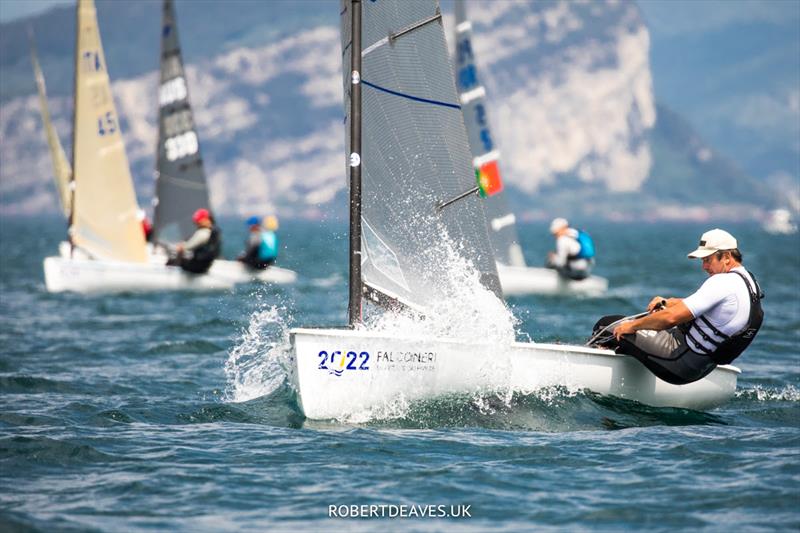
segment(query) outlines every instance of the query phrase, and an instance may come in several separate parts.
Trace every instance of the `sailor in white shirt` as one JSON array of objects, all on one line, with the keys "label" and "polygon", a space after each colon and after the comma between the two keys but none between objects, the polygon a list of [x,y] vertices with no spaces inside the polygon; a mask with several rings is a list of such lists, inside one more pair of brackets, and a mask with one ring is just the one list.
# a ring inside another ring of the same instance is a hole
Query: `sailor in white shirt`
[{"label": "sailor in white shirt", "polygon": [[594,265],[594,252],[592,243],[590,253],[586,253],[579,239],[580,231],[570,227],[568,221],[563,218],[555,218],[550,224],[550,232],[556,239],[555,251],[549,252],[547,260],[547,267],[556,269],[561,275],[571,279],[580,280],[589,276]]},{"label": "sailor in white shirt", "polygon": [[[648,306],[649,314],[645,317],[622,322],[613,330],[618,344],[615,351],[634,356],[659,377],[671,383],[684,384],[700,379],[712,371],[717,364],[729,364],[744,351],[760,328],[763,318],[760,300],[763,296],[755,279],[742,265],[742,258],[736,239],[726,231],[715,229],[703,234],[698,248],[687,256],[702,259],[702,267],[710,276],[695,293],[685,298],[653,298]],[[604,321],[614,317],[605,317],[598,324]]]}]

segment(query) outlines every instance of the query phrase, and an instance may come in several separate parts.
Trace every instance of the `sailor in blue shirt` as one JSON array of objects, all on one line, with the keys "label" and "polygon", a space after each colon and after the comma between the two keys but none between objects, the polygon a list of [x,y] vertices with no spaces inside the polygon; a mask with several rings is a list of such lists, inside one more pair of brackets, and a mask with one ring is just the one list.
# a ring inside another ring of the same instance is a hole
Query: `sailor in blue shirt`
[{"label": "sailor in blue shirt", "polygon": [[262,220],[255,216],[248,218],[246,223],[250,228],[245,250],[237,259],[254,269],[262,270],[274,263],[277,257],[279,242],[275,232],[278,227],[278,221],[275,216],[271,215],[266,217]]}]

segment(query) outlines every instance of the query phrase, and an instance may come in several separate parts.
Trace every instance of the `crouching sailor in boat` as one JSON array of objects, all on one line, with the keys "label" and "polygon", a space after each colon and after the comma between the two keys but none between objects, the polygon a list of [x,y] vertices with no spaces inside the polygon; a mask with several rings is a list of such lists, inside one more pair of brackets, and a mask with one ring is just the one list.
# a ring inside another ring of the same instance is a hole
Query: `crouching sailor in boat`
[{"label": "crouching sailor in boat", "polygon": [[555,218],[550,224],[550,233],[556,238],[556,250],[548,253],[547,267],[555,269],[564,277],[575,280],[581,280],[586,278],[590,275],[595,263],[595,253],[594,244],[589,234],[581,230],[571,228],[567,220],[563,218]]},{"label": "crouching sailor in boat", "polygon": [[220,255],[221,245],[220,231],[217,227],[209,211],[201,208],[195,211],[192,218],[197,227],[194,233],[187,241],[180,243],[176,246],[176,255],[168,260],[167,265],[177,265],[187,272],[197,274],[204,274],[209,270],[214,260]]},{"label": "crouching sailor in boat", "polygon": [[248,238],[245,244],[245,250],[239,256],[237,260],[256,270],[263,270],[275,262],[278,252],[278,239],[276,233],[278,226],[278,222],[277,217],[272,215],[264,217],[263,221],[257,216],[250,217],[246,222],[249,227],[249,233]]},{"label": "crouching sailor in boat", "polygon": [[[761,327],[763,316],[761,301],[763,294],[754,276],[744,268],[737,241],[731,234],[720,229],[714,229],[703,234],[697,249],[688,254],[688,258],[699,258],[709,277],[695,293],[685,298],[653,298],[648,306],[649,314],[641,318],[621,322],[613,331],[617,352],[634,356],[658,377],[672,384],[686,384],[703,378],[718,365],[731,363],[746,349]],[[614,316],[601,319],[595,327],[596,329],[619,318]]]}]

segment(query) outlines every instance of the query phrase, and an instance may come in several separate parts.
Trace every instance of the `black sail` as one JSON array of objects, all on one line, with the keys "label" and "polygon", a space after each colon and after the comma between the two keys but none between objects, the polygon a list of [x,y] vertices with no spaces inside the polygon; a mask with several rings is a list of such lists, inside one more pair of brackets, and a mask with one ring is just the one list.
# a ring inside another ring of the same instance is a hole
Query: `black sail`
[{"label": "black sail", "polygon": [[154,202],[153,240],[173,244],[190,236],[195,228],[191,218],[194,211],[200,208],[210,209],[209,194],[197,135],[189,99],[188,89],[179,42],[173,0],[164,0],[163,7],[159,95],[159,129],[156,170],[156,194]]}]

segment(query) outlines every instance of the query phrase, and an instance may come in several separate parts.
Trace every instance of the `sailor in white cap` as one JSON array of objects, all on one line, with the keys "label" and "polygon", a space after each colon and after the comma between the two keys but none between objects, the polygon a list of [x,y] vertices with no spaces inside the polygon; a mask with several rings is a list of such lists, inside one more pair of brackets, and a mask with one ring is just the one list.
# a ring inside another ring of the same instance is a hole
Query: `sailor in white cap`
[{"label": "sailor in white cap", "polygon": [[548,253],[547,266],[557,270],[561,275],[570,279],[580,280],[589,276],[594,265],[595,257],[594,243],[588,233],[570,227],[567,220],[561,217],[553,219],[550,225],[550,233],[556,238],[556,250]]},{"label": "sailor in white cap", "polygon": [[[763,313],[760,301],[763,296],[755,277],[744,268],[737,241],[730,233],[720,229],[713,229],[702,235],[697,249],[689,253],[687,257],[701,259],[703,268],[710,276],[695,293],[685,298],[672,298],[654,297],[648,305],[649,314],[641,318],[621,322],[613,331],[617,343],[615,351],[636,357],[659,378],[674,384],[686,384],[700,379],[709,373],[719,364],[729,364],[744,351],[759,330],[763,320]],[[595,328],[603,324],[616,317],[604,317]]]}]

